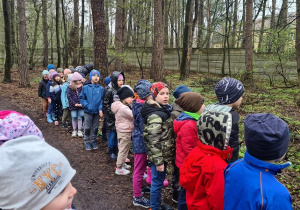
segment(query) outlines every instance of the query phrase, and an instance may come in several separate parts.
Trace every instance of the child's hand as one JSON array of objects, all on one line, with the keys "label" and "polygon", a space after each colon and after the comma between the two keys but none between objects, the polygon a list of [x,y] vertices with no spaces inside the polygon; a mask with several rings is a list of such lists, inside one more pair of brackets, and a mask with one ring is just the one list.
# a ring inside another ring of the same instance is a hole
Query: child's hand
[{"label": "child's hand", "polygon": [[51,104],[51,98],[48,98],[48,103]]},{"label": "child's hand", "polygon": [[156,170],[160,172],[163,172],[164,170],[164,164],[161,165],[157,166],[156,165]]},{"label": "child's hand", "polygon": [[75,104],[75,107],[82,107],[82,105],[80,104]]},{"label": "child's hand", "polygon": [[99,116],[102,118],[103,117],[103,113],[101,109],[99,112]]}]

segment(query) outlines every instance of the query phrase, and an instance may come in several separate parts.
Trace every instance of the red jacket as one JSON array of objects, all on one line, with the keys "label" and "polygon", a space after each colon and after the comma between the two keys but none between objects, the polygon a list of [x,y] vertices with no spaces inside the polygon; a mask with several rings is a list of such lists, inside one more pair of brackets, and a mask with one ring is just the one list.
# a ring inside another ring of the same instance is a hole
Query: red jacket
[{"label": "red jacket", "polygon": [[223,151],[216,148],[212,146],[206,145],[199,143],[199,146],[193,149],[187,157],[184,162],[184,163],[180,169],[180,183],[182,187],[186,190],[186,198],[187,206],[189,210],[199,210],[197,209],[206,210],[211,210],[213,209],[220,210],[224,208],[224,177],[223,172],[227,165],[225,161],[226,158],[230,158],[232,154],[232,150],[229,146],[229,149]]},{"label": "red jacket", "polygon": [[185,159],[192,149],[196,147],[197,146],[199,141],[196,124],[196,120],[184,113],[179,116],[175,121],[174,119],[173,125],[174,131],[177,137],[176,140],[176,153],[175,164],[179,169],[182,165]]}]

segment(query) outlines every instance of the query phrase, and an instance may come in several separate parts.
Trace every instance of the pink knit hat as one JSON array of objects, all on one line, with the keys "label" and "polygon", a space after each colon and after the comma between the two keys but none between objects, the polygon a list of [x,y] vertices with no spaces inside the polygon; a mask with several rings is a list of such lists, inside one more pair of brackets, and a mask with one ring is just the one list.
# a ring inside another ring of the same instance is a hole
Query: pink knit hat
[{"label": "pink knit hat", "polygon": [[64,71],[64,75],[69,74],[67,73],[71,74],[72,73],[70,69],[65,69]]},{"label": "pink knit hat", "polygon": [[76,81],[84,79],[82,78],[84,77],[80,76],[82,75],[77,72],[74,72],[72,77],[72,81]]},{"label": "pink knit hat", "polygon": [[42,132],[39,129],[29,117],[20,113],[10,110],[3,110],[5,111],[0,111],[0,147],[4,142],[23,136],[34,135],[40,137],[42,140],[43,138]]},{"label": "pink knit hat", "polygon": [[[49,72],[49,79],[52,79],[53,78],[53,74],[59,74],[55,71],[50,72],[52,73]],[[50,69],[50,71],[51,71],[51,70]]]}]

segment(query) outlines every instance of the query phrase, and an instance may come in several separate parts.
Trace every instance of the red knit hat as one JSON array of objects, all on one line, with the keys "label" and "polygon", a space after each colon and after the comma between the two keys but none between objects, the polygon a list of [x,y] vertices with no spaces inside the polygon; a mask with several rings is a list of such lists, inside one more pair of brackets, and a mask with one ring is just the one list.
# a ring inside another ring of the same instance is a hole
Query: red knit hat
[{"label": "red knit hat", "polygon": [[153,94],[154,97],[156,97],[160,91],[164,88],[168,88],[169,90],[169,88],[165,83],[161,82],[155,82],[157,83],[153,83],[153,84],[150,89],[150,90]]}]

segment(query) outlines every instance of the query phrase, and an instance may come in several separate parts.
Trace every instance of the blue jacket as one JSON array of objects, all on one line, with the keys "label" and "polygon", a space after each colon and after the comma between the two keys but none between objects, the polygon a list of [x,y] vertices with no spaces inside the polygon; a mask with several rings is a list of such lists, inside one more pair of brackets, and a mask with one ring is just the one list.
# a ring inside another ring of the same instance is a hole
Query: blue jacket
[{"label": "blue jacket", "polygon": [[103,91],[103,87],[98,84],[88,84],[84,86],[80,95],[80,102],[83,108],[84,108],[84,112],[92,114],[99,114],[99,111],[102,111],[102,103]]},{"label": "blue jacket", "polygon": [[69,82],[65,82],[65,84],[64,82],[61,88],[62,89],[61,94],[61,100],[63,108],[64,109],[68,108],[69,107],[69,103],[67,97],[67,89],[69,85]]},{"label": "blue jacket", "polygon": [[250,210],[262,209],[267,210],[285,210],[292,209],[292,199],[288,191],[275,177],[276,174],[281,172],[281,170],[289,166],[290,162],[282,165],[269,163],[258,159],[252,156],[246,151],[244,159],[241,159],[227,166],[224,172],[225,180],[224,209],[227,210],[237,209]]},{"label": "blue jacket", "polygon": [[132,109],[134,120],[134,129],[132,134],[133,148],[133,153],[146,153],[146,149],[145,145],[143,132],[144,124],[144,120],[141,115],[140,113],[143,103],[138,102],[135,100],[134,99]]}]

